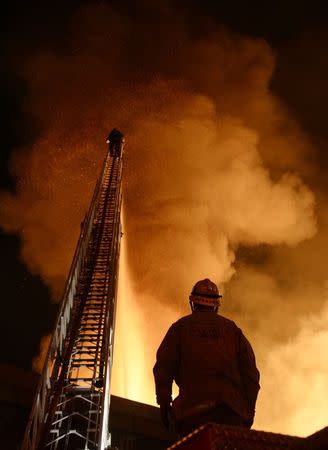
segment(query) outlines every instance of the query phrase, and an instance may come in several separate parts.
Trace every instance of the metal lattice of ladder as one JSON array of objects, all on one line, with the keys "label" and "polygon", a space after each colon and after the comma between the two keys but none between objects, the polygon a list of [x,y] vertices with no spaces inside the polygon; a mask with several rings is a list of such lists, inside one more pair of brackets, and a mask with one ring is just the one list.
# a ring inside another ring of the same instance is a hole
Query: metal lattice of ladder
[{"label": "metal lattice of ladder", "polygon": [[88,214],[85,218],[71,268],[52,339],[24,438],[22,450],[102,450],[108,447],[110,438],[108,430],[109,394],[115,320],[116,292],[121,231],[120,213],[122,196],[121,188],[124,137],[115,145],[116,152],[107,152],[100,178],[97,183]]}]

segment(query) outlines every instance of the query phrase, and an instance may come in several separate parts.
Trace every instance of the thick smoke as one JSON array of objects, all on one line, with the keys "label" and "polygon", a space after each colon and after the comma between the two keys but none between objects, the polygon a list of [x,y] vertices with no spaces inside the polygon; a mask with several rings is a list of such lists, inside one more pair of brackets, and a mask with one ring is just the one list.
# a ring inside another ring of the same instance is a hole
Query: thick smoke
[{"label": "thick smoke", "polygon": [[[79,232],[79,227],[89,203],[105,150],[104,138],[113,125],[125,132],[127,140],[124,179],[124,208],[125,218],[114,370],[114,393],[145,402],[155,402],[151,370],[158,344],[171,322],[187,311],[187,297],[192,286],[199,278],[208,277],[221,284],[226,294],[223,311],[241,326],[254,345],[263,379],[256,426],[271,430],[305,434],[300,421],[316,407],[318,399],[328,393],[328,385],[318,371],[312,354],[306,371],[298,353],[305,344],[318,353],[327,341],[320,319],[306,315],[305,302],[298,300],[305,288],[312,301],[311,311],[318,314],[324,303],[324,276],[303,276],[308,256],[324,238],[320,229],[316,239],[315,195],[302,179],[313,180],[316,168],[307,164],[314,152],[309,140],[279,100],[271,94],[269,87],[275,64],[275,55],[264,41],[237,35],[221,27],[202,37],[191,36],[182,15],[168,10],[133,21],[106,6],[84,7],[75,17],[65,52],[35,54],[23,60],[20,69],[30,85],[30,98],[25,108],[40,120],[42,133],[30,149],[18,149],[11,162],[12,172],[20,180],[16,194],[1,193],[0,221],[4,230],[20,232],[23,240],[22,257],[32,272],[40,273],[57,295],[67,274]],[[312,378],[318,380],[316,393],[303,395]],[[311,424],[306,431],[313,431],[323,423],[311,413]],[[263,248],[264,256],[257,258],[250,252],[253,247],[256,254]],[[280,396],[273,387],[283,385]]]},{"label": "thick smoke", "polygon": [[[262,386],[263,392],[257,419],[264,428],[280,429],[281,432],[293,434],[309,435],[316,429],[324,428],[327,424],[327,413],[325,403],[323,399],[327,391],[327,377],[326,372],[328,361],[326,348],[328,340],[327,321],[328,317],[327,294],[324,299],[326,303],[318,315],[307,315],[300,322],[300,331],[294,338],[274,347],[268,354],[263,366],[263,377]],[[277,396],[277,384],[279,388],[279,401],[271,401]],[[270,410],[270,416],[265,412]]]}]

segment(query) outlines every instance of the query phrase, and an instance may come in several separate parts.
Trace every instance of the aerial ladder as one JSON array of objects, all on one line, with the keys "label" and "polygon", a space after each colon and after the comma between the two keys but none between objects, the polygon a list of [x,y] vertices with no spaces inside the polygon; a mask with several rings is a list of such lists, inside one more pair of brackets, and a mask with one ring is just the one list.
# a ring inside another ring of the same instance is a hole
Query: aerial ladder
[{"label": "aerial ladder", "polygon": [[122,193],[121,186],[123,162],[124,138],[122,133],[114,128],[106,140],[109,146],[103,165],[100,177],[97,182],[89,210],[81,226],[81,231],[66,285],[48,352],[39,383],[22,445],[22,450],[105,450],[110,447],[109,412],[111,369],[113,358],[113,345],[115,322],[116,298],[121,232],[121,209]]}]

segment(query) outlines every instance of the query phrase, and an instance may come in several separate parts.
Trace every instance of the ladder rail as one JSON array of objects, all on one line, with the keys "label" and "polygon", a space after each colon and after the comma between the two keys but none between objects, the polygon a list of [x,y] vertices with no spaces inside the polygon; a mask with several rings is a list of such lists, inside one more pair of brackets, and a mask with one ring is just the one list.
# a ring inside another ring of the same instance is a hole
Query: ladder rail
[{"label": "ladder rail", "polygon": [[101,450],[105,450],[108,444],[109,438],[109,429],[108,425],[109,419],[110,382],[113,357],[113,351],[116,309],[116,294],[118,277],[118,258],[120,251],[121,225],[120,214],[122,199],[121,182],[123,166],[120,166],[119,181],[119,185],[120,187],[118,200],[119,204],[115,211],[116,216],[114,219],[115,228],[114,235],[117,238],[112,240],[112,244],[111,255],[113,255],[115,259],[112,263],[117,270],[111,272],[111,284],[113,291],[111,296],[112,302],[112,308],[107,307],[106,317],[107,325],[105,329],[110,336],[105,336],[104,343],[105,346],[103,350],[104,358],[104,364],[105,370],[103,380],[104,378],[104,394],[102,400],[102,422],[99,436],[98,449]]}]

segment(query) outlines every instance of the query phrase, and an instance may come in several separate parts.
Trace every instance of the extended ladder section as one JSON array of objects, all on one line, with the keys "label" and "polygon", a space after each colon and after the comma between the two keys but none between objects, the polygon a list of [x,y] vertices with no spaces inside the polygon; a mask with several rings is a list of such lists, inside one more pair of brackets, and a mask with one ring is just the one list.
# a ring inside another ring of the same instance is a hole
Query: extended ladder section
[{"label": "extended ladder section", "polygon": [[108,153],[105,159],[101,177],[97,183],[89,211],[84,221],[68,280],[60,310],[23,443],[22,450],[102,450],[107,448],[110,443],[108,424],[110,377],[112,360],[118,266],[121,231],[120,213],[122,196],[121,191],[122,161],[123,139],[120,151]]}]

